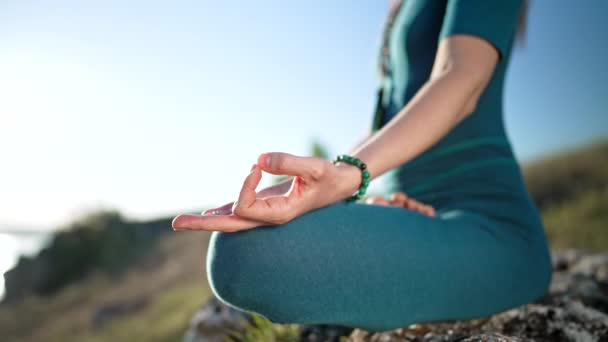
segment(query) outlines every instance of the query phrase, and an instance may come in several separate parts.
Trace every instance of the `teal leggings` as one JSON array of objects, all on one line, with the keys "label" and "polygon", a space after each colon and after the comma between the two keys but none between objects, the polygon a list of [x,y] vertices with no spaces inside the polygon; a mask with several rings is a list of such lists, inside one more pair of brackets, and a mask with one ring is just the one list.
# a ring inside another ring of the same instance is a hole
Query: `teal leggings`
[{"label": "teal leggings", "polygon": [[275,323],[335,324],[375,331],[390,330],[416,323],[447,320],[481,318],[531,301],[545,294],[551,277],[551,262],[542,226],[536,219],[535,213],[519,209],[529,205],[528,197],[496,196],[491,197],[464,197],[455,202],[439,205],[437,216],[430,217],[401,208],[371,205],[342,201],[308,213],[282,225],[266,226],[234,233],[213,232],[207,256],[207,274],[214,294],[225,303],[240,310],[259,313]]}]

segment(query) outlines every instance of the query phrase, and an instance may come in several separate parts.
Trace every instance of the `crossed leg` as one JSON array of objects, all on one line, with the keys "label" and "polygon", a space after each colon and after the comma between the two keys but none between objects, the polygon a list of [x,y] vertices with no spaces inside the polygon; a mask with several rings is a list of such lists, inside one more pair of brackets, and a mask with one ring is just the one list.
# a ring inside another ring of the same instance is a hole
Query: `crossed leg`
[{"label": "crossed leg", "polygon": [[207,275],[213,291],[220,300],[240,310],[258,313],[277,323],[335,324],[377,331],[389,330],[415,323],[447,320],[476,318],[496,313],[528,302],[545,294],[551,277],[551,262],[541,228],[530,227],[524,236],[514,233],[512,227],[467,211],[446,211],[430,216],[396,207],[340,202],[312,211],[282,225],[266,226],[234,233],[213,232],[207,256]]}]

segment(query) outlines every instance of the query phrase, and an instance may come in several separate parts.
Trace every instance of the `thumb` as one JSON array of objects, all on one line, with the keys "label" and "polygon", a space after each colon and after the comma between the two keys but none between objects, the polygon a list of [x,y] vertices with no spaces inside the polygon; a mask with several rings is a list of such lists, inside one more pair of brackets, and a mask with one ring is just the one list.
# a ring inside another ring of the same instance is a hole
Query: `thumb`
[{"label": "thumb", "polygon": [[258,159],[258,164],[266,172],[277,175],[282,175],[299,176],[305,179],[316,180],[322,175],[325,165],[325,160],[313,157],[302,157],[280,152],[270,152],[261,154]]}]

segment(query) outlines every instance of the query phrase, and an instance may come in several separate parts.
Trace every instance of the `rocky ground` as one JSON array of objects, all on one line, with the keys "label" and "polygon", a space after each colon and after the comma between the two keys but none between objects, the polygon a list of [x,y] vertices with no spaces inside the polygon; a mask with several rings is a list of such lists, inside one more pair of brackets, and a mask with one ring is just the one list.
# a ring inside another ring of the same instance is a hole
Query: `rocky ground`
[{"label": "rocky ground", "polygon": [[[427,324],[416,324],[389,332],[373,333],[358,329],[352,330],[347,328],[334,326],[301,326],[300,341],[339,341],[341,335],[343,341],[356,342],[383,342],[416,341],[435,342],[494,341],[498,342],[515,341],[608,341],[608,253],[593,253],[576,250],[558,251],[553,254],[554,275],[550,289],[546,296],[532,303],[518,307],[484,319],[464,321],[456,321]],[[219,341],[223,325],[232,328],[243,326],[240,322],[245,322],[249,318],[221,305],[218,301],[212,301],[193,318],[191,327],[187,334],[187,341]]]}]

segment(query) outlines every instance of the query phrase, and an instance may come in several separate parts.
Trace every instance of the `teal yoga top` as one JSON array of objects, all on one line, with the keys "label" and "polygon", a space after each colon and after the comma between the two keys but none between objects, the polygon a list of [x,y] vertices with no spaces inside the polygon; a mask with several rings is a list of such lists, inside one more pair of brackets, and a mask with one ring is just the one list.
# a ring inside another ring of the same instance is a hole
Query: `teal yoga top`
[{"label": "teal yoga top", "polygon": [[[495,47],[500,57],[492,78],[480,98],[475,111],[432,147],[418,157],[393,171],[392,182],[388,191],[404,190],[414,196],[422,196],[433,204],[440,205],[439,192],[443,190],[442,179],[466,178],[471,176],[479,178],[479,172],[470,173],[478,168],[515,162],[510,143],[506,135],[503,120],[503,89],[519,16],[523,0],[453,0],[449,1],[427,0],[406,1],[398,11],[388,38],[388,56],[379,55],[386,71],[380,85],[378,109],[374,119],[373,130],[377,130],[394,117],[408,102],[428,79],[432,69],[439,40],[457,34],[471,35],[483,39]],[[469,186],[468,182],[463,182],[462,186]],[[500,186],[500,184],[488,184],[488,186]],[[407,144],[406,136],[403,144]],[[452,187],[456,184],[450,181]]]}]

